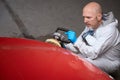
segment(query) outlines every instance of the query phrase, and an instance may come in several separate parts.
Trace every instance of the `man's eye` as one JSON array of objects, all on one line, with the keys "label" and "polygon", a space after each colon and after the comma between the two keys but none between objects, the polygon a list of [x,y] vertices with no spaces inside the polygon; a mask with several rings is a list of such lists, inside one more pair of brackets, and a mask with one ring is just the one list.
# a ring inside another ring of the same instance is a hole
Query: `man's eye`
[{"label": "man's eye", "polygon": [[92,17],[87,17],[85,18],[90,19]]}]

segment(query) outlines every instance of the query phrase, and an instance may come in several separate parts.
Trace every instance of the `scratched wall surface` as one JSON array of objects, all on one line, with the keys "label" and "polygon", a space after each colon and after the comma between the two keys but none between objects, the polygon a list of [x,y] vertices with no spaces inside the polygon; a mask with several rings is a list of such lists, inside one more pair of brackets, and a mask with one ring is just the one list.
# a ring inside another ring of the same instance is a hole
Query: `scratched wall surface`
[{"label": "scratched wall surface", "polygon": [[26,37],[27,34],[30,37],[35,37],[44,36],[55,31],[57,27],[66,27],[75,30],[77,33],[78,36],[84,28],[84,25],[82,15],[82,9],[85,4],[91,1],[96,1],[100,3],[103,7],[103,12],[113,11],[117,19],[120,20],[119,13],[120,15],[119,0],[114,0],[116,1],[110,0],[72,0],[0,0],[0,36],[17,37]]}]

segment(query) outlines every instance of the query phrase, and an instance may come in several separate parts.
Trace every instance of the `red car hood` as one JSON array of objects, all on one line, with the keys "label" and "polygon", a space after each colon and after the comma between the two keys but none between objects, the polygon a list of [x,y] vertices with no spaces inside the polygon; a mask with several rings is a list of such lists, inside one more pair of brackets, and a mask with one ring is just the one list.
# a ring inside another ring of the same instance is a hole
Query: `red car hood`
[{"label": "red car hood", "polygon": [[0,80],[112,80],[108,75],[90,63],[74,54],[72,52],[62,48],[44,42],[33,40],[24,39],[14,38],[5,38],[1,37],[0,40]]}]

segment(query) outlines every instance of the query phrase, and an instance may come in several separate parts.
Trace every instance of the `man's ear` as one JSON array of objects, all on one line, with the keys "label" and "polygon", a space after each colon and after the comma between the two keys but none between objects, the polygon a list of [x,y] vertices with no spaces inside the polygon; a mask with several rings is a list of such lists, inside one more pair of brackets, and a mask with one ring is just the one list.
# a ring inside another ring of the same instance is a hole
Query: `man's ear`
[{"label": "man's ear", "polygon": [[98,14],[97,17],[97,18],[100,22],[102,19],[102,14]]}]

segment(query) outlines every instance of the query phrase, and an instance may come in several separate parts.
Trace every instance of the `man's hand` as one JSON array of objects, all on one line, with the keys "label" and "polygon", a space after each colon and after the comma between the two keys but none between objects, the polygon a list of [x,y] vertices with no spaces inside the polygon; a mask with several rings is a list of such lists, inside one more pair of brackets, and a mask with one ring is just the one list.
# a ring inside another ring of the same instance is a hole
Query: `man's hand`
[{"label": "man's hand", "polygon": [[66,32],[65,33],[70,41],[73,43],[75,42],[77,38],[76,37],[76,33],[74,31],[70,30]]}]

